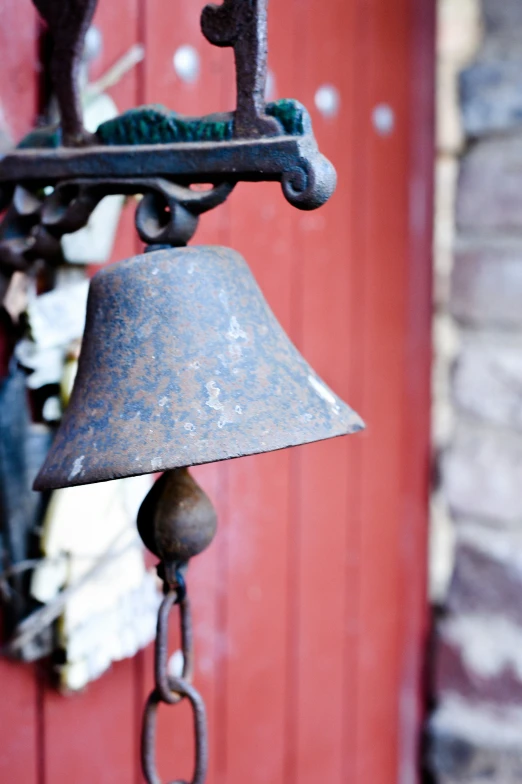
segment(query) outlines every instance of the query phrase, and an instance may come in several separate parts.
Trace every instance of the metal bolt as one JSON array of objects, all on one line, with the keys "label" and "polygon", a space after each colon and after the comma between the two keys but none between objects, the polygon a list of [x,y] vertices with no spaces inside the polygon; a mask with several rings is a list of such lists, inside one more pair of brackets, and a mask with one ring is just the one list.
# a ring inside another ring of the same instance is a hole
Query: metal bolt
[{"label": "metal bolt", "polygon": [[100,55],[103,48],[103,38],[101,30],[92,24],[88,29],[85,38],[83,57],[85,62],[91,62],[97,59]]},{"label": "metal bolt", "polygon": [[316,92],[314,98],[315,106],[322,115],[329,118],[334,117],[338,114],[340,103],[340,94],[338,90],[334,85],[326,84],[319,87]]},{"label": "metal bolt", "polygon": [[173,63],[174,69],[178,77],[184,82],[189,83],[196,81],[199,75],[200,67],[200,59],[197,50],[192,46],[187,44],[179,47],[176,51],[173,57]]},{"label": "metal bolt", "polygon": [[383,103],[377,105],[374,109],[372,115],[373,124],[378,133],[383,136],[388,136],[393,132],[395,125],[395,117],[393,109],[387,104]]}]

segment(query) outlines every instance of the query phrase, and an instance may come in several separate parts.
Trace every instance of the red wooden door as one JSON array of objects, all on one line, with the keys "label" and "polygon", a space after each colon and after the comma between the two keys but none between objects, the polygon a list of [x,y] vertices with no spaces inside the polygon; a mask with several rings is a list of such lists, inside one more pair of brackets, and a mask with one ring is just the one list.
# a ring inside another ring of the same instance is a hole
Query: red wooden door
[{"label": "red wooden door", "polygon": [[[274,97],[296,97],[310,108],[320,147],[337,167],[340,187],[329,205],[315,213],[298,213],[285,202],[277,185],[240,185],[225,206],[203,218],[196,241],[230,245],[243,253],[280,321],[317,372],[363,416],[369,426],[363,435],[200,468],[196,473],[220,510],[220,530],[214,545],[194,563],[189,577],[196,626],[197,684],[207,701],[211,736],[210,784],[312,784],[317,781],[358,784],[410,784],[416,780],[422,707],[422,664],[426,617],[425,601],[430,339],[430,275],[433,0],[270,0],[270,69],[274,77]],[[0,780],[39,784],[141,782],[138,761],[139,716],[152,679],[151,650],[118,665],[79,697],[63,698],[47,688],[38,668],[2,662]],[[234,104],[231,52],[208,46],[198,31],[202,0],[100,0],[96,23],[103,32],[104,51],[96,70],[101,71],[137,41],[145,43],[146,61],[112,90],[120,110],[142,102],[162,102],[189,115],[229,108]],[[33,122],[36,103],[35,23],[29,0],[0,0],[0,98],[4,117],[16,138]],[[160,711],[159,766],[164,780],[190,776],[191,745],[188,708]],[[173,70],[172,55],[183,44],[193,45],[202,57],[200,75],[194,83],[182,83]],[[326,118],[314,108],[314,93],[324,84],[335,86],[340,99],[338,115]],[[136,247],[130,213],[123,218],[115,258],[132,254]],[[393,127],[378,126],[382,115]]]}]

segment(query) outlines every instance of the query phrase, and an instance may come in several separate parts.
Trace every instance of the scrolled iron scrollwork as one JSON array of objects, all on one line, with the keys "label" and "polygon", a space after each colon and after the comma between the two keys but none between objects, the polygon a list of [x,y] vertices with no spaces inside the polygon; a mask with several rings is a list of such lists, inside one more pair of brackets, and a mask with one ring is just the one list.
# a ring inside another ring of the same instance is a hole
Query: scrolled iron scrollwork
[{"label": "scrolled iron scrollwork", "polygon": [[283,193],[290,204],[300,209],[313,210],[325,203],[334,192],[336,183],[336,175],[335,170],[329,161],[323,156],[318,154],[305,160],[283,172],[281,182]]},{"label": "scrolled iron scrollwork", "polygon": [[94,181],[85,178],[61,181],[47,196],[43,191],[32,191],[20,186],[15,187],[11,205],[0,230],[0,271],[6,276],[15,271],[27,271],[36,260],[44,259],[48,262],[62,260],[60,240],[63,235],[78,231],[86,225],[95,208],[104,197],[113,194],[141,195],[142,199],[137,202],[135,221],[139,236],[145,244],[184,245],[193,237],[200,215],[224,202],[234,187],[234,183],[224,182],[205,190],[196,190],[162,178],[107,179]]},{"label": "scrolled iron scrollwork", "polygon": [[163,244],[178,246],[186,244],[194,235],[200,215],[224,202],[234,187],[234,183],[222,183],[204,191],[194,190],[166,180],[159,179],[148,184],[144,182],[142,186],[147,188],[136,210],[136,227],[140,237],[147,244]]}]

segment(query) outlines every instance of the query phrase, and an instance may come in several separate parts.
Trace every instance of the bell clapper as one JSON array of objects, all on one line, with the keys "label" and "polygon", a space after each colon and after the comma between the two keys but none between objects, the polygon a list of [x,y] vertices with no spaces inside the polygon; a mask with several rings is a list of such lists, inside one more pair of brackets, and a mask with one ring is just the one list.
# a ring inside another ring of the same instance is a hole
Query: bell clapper
[{"label": "bell clapper", "polygon": [[[156,709],[159,702],[174,705],[187,697],[194,711],[196,738],[196,755],[195,768],[197,773],[192,784],[202,784],[206,773],[208,754],[207,729],[204,703],[201,697],[191,684],[194,660],[192,627],[189,601],[186,593],[185,576],[190,558],[202,552],[211,542],[216,532],[217,516],[210,500],[185,467],[165,471],[155,483],[142,503],[137,518],[138,531],[146,547],[160,559],[157,570],[162,582],[165,596],[159,609],[155,650],[155,688],[148,699],[142,730],[142,764],[147,784],[158,782],[154,746]],[[174,677],[169,673],[168,654],[168,622],[170,613],[175,604],[179,604],[179,615],[183,668],[181,677]]]},{"label": "bell clapper", "polygon": [[215,534],[217,525],[217,516],[210,500],[193,478],[187,468],[176,468],[165,472],[153,486],[143,501],[139,511],[137,520],[138,530],[145,545],[150,551],[160,558],[163,572],[161,576],[170,589],[176,587],[179,581],[178,575],[183,575],[190,558],[202,552],[211,542]]}]

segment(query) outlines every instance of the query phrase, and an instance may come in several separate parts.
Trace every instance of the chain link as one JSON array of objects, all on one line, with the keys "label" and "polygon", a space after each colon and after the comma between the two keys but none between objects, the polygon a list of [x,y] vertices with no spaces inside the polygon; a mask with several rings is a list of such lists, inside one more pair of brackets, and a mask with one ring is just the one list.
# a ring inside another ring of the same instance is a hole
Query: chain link
[{"label": "chain link", "polygon": [[[175,705],[184,699],[189,699],[193,713],[193,724],[195,739],[195,765],[191,784],[203,784],[208,766],[208,743],[205,705],[201,696],[191,684],[194,664],[193,641],[190,606],[181,574],[177,572],[176,586],[169,588],[161,604],[158,615],[157,632],[155,647],[155,688],[149,695],[144,711],[141,741],[141,754],[143,771],[147,784],[162,784],[157,771],[156,760],[156,734],[158,705],[162,702],[169,705]],[[183,659],[182,677],[174,677],[168,674],[168,637],[169,619],[172,609],[178,603]],[[186,784],[177,781],[171,784]]]}]

